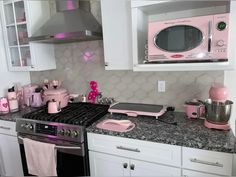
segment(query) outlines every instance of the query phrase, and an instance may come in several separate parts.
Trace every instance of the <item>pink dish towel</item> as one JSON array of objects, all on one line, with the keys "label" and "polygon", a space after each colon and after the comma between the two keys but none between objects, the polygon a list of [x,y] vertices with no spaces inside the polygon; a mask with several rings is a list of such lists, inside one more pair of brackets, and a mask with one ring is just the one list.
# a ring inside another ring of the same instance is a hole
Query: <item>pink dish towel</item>
[{"label": "pink dish towel", "polygon": [[56,154],[55,145],[53,144],[44,143],[36,141],[26,138],[23,139],[23,140],[26,157],[27,165],[28,169],[28,173],[33,175],[42,176],[57,176],[56,163]]}]

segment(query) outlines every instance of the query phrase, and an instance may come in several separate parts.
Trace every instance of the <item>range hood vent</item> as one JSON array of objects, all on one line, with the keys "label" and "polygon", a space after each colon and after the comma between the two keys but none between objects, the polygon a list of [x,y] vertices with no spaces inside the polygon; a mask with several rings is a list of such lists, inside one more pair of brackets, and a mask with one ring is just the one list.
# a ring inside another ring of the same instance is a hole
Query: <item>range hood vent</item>
[{"label": "range hood vent", "polygon": [[101,26],[90,12],[90,2],[88,1],[68,0],[56,0],[57,13],[50,18],[36,33],[29,37],[29,41],[33,42],[46,43],[65,43],[76,42],[96,40],[102,40],[102,30]]}]

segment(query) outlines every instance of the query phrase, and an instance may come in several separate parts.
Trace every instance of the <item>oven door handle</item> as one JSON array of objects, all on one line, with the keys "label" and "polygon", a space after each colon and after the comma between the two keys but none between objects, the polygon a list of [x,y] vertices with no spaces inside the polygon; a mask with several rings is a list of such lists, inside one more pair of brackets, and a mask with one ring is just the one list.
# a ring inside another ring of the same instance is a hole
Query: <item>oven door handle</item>
[{"label": "oven door handle", "polygon": [[[76,150],[81,149],[81,147],[69,146],[60,146],[56,145],[55,148],[56,149],[69,149],[74,150],[72,149]],[[17,137],[22,140],[24,139],[24,138],[20,136]]]}]

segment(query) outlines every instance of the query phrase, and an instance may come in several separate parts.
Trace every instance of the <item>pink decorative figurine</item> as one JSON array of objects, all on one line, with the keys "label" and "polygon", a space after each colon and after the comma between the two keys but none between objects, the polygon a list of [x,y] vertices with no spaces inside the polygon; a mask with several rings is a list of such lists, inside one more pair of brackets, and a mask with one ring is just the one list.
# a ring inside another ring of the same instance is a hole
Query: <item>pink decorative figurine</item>
[{"label": "pink decorative figurine", "polygon": [[88,95],[88,100],[89,100],[93,103],[95,103],[97,97],[99,93],[98,88],[97,90],[98,85],[96,81],[90,81],[90,86],[91,90]]}]

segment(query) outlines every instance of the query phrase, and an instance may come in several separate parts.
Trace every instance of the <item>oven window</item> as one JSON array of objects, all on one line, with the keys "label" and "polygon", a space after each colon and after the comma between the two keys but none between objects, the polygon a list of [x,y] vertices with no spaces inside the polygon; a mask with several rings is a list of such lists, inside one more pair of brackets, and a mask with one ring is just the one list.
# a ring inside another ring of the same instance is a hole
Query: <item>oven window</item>
[{"label": "oven window", "polygon": [[191,50],[200,45],[203,39],[203,35],[201,31],[198,29],[192,26],[184,25],[179,25],[175,26],[169,27],[161,31],[155,36],[154,40],[154,44],[159,48],[165,51],[172,52],[183,52]]}]

